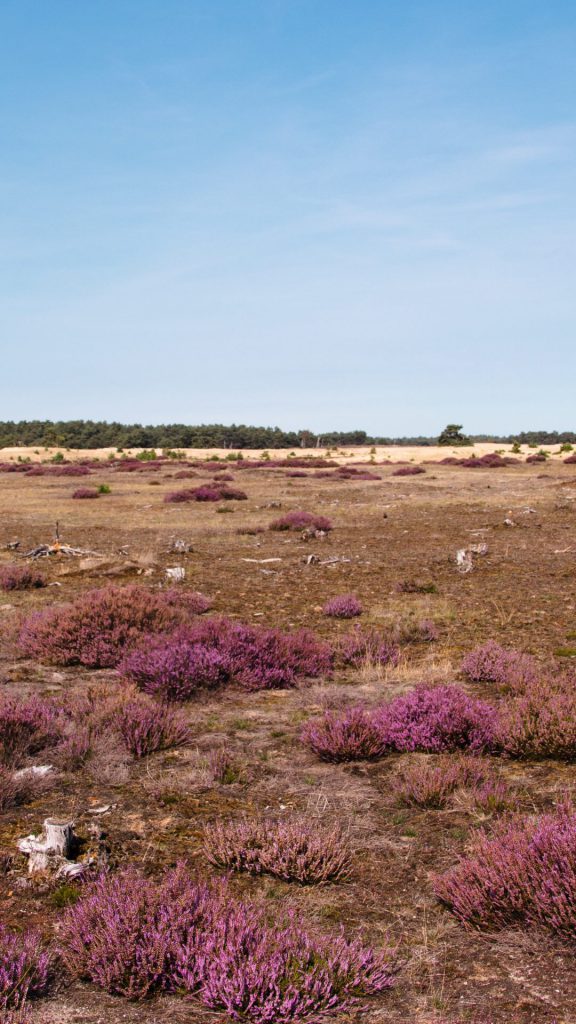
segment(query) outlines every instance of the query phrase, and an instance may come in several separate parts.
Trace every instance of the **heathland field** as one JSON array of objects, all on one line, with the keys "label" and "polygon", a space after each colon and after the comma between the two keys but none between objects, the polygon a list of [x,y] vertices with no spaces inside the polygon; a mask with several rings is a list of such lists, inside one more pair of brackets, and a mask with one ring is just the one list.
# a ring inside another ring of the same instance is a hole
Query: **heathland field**
[{"label": "heathland field", "polygon": [[480,444],[474,449],[356,449],[339,452],[182,452],[171,458],[139,453],[2,450],[0,465],[0,1020],[43,1024],[177,1024],[181,1022],[388,1022],[392,1024],[573,1024],[576,1020],[576,805],[576,460],[570,452],[500,451]]}]

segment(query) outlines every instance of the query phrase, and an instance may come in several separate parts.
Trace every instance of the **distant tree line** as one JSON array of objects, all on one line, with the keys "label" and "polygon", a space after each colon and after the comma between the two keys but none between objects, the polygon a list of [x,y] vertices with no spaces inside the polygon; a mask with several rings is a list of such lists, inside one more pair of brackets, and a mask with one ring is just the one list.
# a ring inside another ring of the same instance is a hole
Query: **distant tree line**
[{"label": "distant tree line", "polygon": [[[190,448],[267,449],[309,447],[340,447],[344,446],[401,445],[431,446],[438,443],[438,437],[383,437],[369,436],[364,430],[338,431],[318,434],[308,430],[284,431],[277,427],[211,424],[207,425],[188,425],[182,424],[150,425],[111,423],[80,420],[68,421],[0,421],[0,447],[28,446],[26,447],[96,448],[148,448],[167,449]],[[576,443],[576,432],[542,431],[523,431],[513,435],[475,435],[469,437],[470,442],[487,441],[496,443],[547,444]]]}]

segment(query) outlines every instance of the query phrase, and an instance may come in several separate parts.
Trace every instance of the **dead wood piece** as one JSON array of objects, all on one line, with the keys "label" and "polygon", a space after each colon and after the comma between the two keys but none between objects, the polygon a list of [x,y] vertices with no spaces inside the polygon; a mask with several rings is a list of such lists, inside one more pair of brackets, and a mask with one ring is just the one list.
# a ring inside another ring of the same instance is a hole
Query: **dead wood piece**
[{"label": "dead wood piece", "polygon": [[69,821],[59,821],[53,818],[47,818],[44,822],[44,835],[39,836],[29,835],[18,842],[18,849],[29,857],[28,868],[29,875],[52,867],[58,870],[62,867],[63,863],[69,860],[74,851],[76,844],[76,838],[74,834],[74,823]]},{"label": "dead wood piece", "polygon": [[181,582],[185,579],[186,573],[185,567],[177,566],[175,567],[169,567],[165,569],[165,574],[166,578],[174,582]]}]

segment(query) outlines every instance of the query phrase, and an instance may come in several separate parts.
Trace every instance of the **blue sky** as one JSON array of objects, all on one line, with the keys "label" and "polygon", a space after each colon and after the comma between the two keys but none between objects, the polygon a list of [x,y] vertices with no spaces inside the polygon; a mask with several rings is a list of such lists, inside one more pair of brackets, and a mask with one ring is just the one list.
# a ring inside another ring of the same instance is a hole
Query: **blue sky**
[{"label": "blue sky", "polygon": [[509,432],[528,428],[573,429],[576,370],[575,302],[576,4],[554,0],[486,0],[480,5],[446,0],[176,0],[2,0],[0,7],[0,418],[87,418],[145,422],[248,422],[323,430],[359,427],[380,435],[436,433],[449,421],[462,422],[469,432]]}]

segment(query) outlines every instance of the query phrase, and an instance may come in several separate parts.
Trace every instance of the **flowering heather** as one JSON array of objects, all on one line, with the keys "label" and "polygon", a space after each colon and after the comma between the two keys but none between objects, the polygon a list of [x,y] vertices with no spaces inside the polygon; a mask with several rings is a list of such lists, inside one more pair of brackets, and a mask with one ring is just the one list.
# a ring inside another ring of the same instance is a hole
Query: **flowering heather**
[{"label": "flowering heather", "polygon": [[514,650],[510,650],[503,647],[495,641],[490,640],[474,649],[464,657],[461,667],[464,674],[471,680],[477,682],[495,682],[501,686],[520,692],[538,681],[540,675],[536,661],[530,656]]},{"label": "flowering heather", "polygon": [[193,501],[194,498],[191,490],[178,490],[180,491],[168,492],[164,497],[164,503],[181,503]]},{"label": "flowering heather", "polygon": [[237,488],[221,487],[220,490],[220,498],[226,501],[237,500],[235,501],[247,500],[247,494],[243,491]]},{"label": "flowering heather", "polygon": [[571,808],[564,806],[554,813],[543,816],[538,820],[517,818],[500,825],[492,836],[480,835],[470,855],[462,858],[457,866],[435,880],[435,893],[462,922],[481,929],[492,930],[515,926],[546,928],[556,934],[571,939],[576,938],[576,819]]},{"label": "flowering heather", "polygon": [[120,734],[128,749],[137,760],[158,751],[180,746],[189,742],[191,735],[188,725],[178,712],[174,712],[168,706],[156,704],[141,699],[127,702],[120,707],[117,722]]},{"label": "flowering heather", "polygon": [[357,706],[340,713],[326,712],[323,717],[307,723],[302,732],[302,739],[322,760],[335,763],[359,760],[378,760],[390,750],[387,740],[383,737],[378,720],[373,713]]},{"label": "flowering heather", "polygon": [[86,592],[70,604],[52,607],[33,613],[25,620],[19,636],[19,645],[23,652],[42,661],[62,665],[82,664],[88,667],[115,667],[123,656],[144,634],[161,632],[176,626],[188,617],[185,598],[180,603],[172,591],[155,592],[136,584],[123,587],[108,586]]},{"label": "flowering heather", "polygon": [[43,575],[34,568],[26,565],[18,565],[12,564],[0,568],[0,588],[6,591],[38,589],[46,586],[46,581]]},{"label": "flowering heather", "polygon": [[324,605],[323,612],[325,616],[343,619],[349,619],[361,615],[363,610],[362,604],[354,594],[346,594],[337,596],[328,600]]},{"label": "flowering heather", "polygon": [[573,454],[563,460],[564,464],[576,464],[576,454]]},{"label": "flowering heather", "polygon": [[193,993],[202,1004],[225,1012],[230,1019],[262,1024],[316,1021],[327,1012],[355,1008],[369,996],[391,987],[394,968],[392,953],[377,953],[357,941],[349,942],[342,936],[307,933],[293,918],[272,928],[257,907],[234,899],[225,884],[208,886],[195,884],[181,865],[158,882],[146,879],[131,870],[114,877],[103,875],[87,888],[85,897],[66,913],[62,925],[61,956],[72,974],[88,979],[109,992],[137,1000],[161,991]]},{"label": "flowering heather", "polygon": [[22,699],[5,696],[0,699],[0,763],[15,768],[19,767],[31,756],[56,745],[61,735],[58,711],[54,704],[34,696]]},{"label": "flowering heather", "polygon": [[391,749],[404,752],[417,751],[436,753],[464,750],[481,751],[493,747],[496,712],[492,706],[483,701],[471,697],[458,687],[447,685],[433,687],[421,686],[381,707],[378,713],[379,726],[382,738]]},{"label": "flowering heather", "polygon": [[232,784],[241,780],[243,774],[241,766],[237,762],[232,751],[226,745],[222,745],[210,751],[209,756],[209,769],[211,778],[213,782],[224,785]]},{"label": "flowering heather", "polygon": [[269,524],[269,529],[275,531],[286,531],[290,530],[299,531],[305,529],[313,529],[325,532],[329,532],[333,527],[332,523],[326,517],[314,514],[301,510],[292,510]]},{"label": "flowering heather", "polygon": [[476,808],[486,813],[491,814],[500,813],[510,808],[512,801],[512,795],[508,787],[502,780],[496,779],[487,779],[487,780],[475,786],[471,790],[471,795]]},{"label": "flowering heather", "polygon": [[28,999],[45,994],[48,987],[50,961],[49,954],[42,949],[40,935],[35,931],[29,931],[22,934],[12,932],[0,923],[0,1010],[4,1011],[17,1010],[23,1008]]},{"label": "flowering heather", "polygon": [[119,667],[120,674],[135,683],[144,692],[157,695],[168,701],[183,701],[191,699],[201,691],[213,689],[227,681],[229,677],[227,657],[222,652],[207,645],[187,639],[185,632],[148,639],[125,657]]},{"label": "flowering heather", "polygon": [[400,649],[396,642],[375,630],[363,630],[360,626],[356,626],[351,632],[340,639],[337,650],[338,659],[343,665],[358,668],[368,664],[397,666],[400,658]]},{"label": "flowering heather", "polygon": [[91,469],[87,466],[74,463],[75,464],[66,464],[47,466],[43,467],[49,475],[68,477],[79,477],[91,475]]},{"label": "flowering heather", "polygon": [[99,491],[95,488],[79,488],[73,492],[72,497],[74,499],[95,499],[100,497]]},{"label": "flowering heather", "polygon": [[[329,645],[317,638],[312,632],[303,629],[292,633],[284,633],[278,630],[236,622],[223,618],[211,618],[176,631],[177,643],[192,647],[197,645],[222,655],[222,661],[217,662],[223,678],[227,675],[233,682],[248,690],[293,687],[301,679],[330,675],[333,663],[333,656]],[[174,642],[174,635],[163,638],[168,649]],[[156,650],[162,646],[160,641]]]},{"label": "flowering heather", "polygon": [[398,469],[394,470],[392,474],[394,476],[410,476],[417,475],[425,473],[425,469],[420,466],[403,466]]},{"label": "flowering heather", "polygon": [[187,479],[191,478],[198,477],[198,473],[193,470],[184,469],[179,471],[174,474],[174,479]]},{"label": "flowering heather", "polygon": [[508,756],[519,758],[551,758],[570,761],[576,759],[576,689],[572,688],[555,690],[544,684],[530,688],[527,692],[505,702],[501,705],[496,734],[496,742],[499,749]]},{"label": "flowering heather", "polygon": [[219,822],[207,827],[204,834],[204,851],[210,863],[219,868],[258,875],[269,874],[286,882],[296,882],[303,885],[320,884],[342,880],[348,876],[351,868],[350,853],[345,839],[340,829],[310,824],[303,821],[281,822],[242,822]]},{"label": "flowering heather", "polygon": [[191,499],[198,502],[215,502],[221,500],[222,493],[220,488],[213,486],[200,486],[190,491]]},{"label": "flowering heather", "polygon": [[540,453],[536,453],[531,455],[526,458],[526,463],[531,464],[543,463],[547,461],[546,455]]},{"label": "flowering heather", "polygon": [[463,781],[463,774],[459,764],[449,761],[438,765],[424,764],[417,764],[405,770],[393,781],[392,790],[397,800],[403,805],[434,809],[443,809],[454,791]]}]

